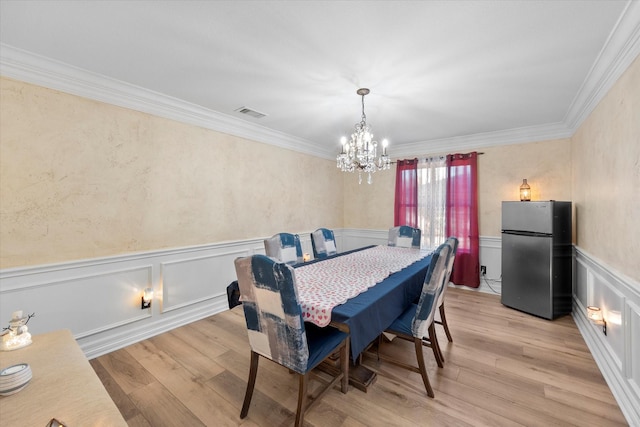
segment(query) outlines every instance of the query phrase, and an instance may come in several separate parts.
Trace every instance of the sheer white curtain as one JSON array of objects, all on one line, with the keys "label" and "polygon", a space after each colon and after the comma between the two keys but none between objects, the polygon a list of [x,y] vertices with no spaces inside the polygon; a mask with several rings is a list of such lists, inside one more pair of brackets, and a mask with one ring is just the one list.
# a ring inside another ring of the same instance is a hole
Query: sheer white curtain
[{"label": "sheer white curtain", "polygon": [[447,171],[446,156],[440,156],[423,159],[419,161],[417,169],[418,189],[417,188],[418,198],[418,215],[417,213],[418,222],[417,226],[422,230],[422,240],[421,247],[427,249],[434,249],[446,240],[446,205]]}]

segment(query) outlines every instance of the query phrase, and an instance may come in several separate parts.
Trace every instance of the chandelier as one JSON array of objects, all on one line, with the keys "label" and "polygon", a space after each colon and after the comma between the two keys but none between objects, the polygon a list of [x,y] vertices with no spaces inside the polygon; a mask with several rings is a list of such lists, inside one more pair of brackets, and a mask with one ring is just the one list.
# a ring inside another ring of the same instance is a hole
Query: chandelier
[{"label": "chandelier", "polygon": [[367,125],[364,107],[364,97],[371,92],[366,88],[357,89],[357,94],[362,97],[362,117],[360,122],[355,125],[355,132],[351,134],[350,140],[343,136],[341,139],[342,149],[341,153],[337,157],[337,167],[344,172],[353,172],[357,169],[359,176],[359,184],[362,184],[362,172],[368,174],[367,181],[368,185],[372,183],[372,178],[371,174],[378,170],[383,170],[390,169],[390,160],[386,150],[388,143],[386,139],[382,139],[382,153],[378,158],[377,153],[378,142],[373,140],[373,136],[370,126]]}]

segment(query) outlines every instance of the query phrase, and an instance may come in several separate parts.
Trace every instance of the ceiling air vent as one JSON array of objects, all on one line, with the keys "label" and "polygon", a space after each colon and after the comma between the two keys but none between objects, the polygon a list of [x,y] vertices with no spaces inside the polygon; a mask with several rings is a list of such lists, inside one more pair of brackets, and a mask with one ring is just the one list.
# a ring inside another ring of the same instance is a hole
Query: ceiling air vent
[{"label": "ceiling air vent", "polygon": [[240,113],[245,114],[258,119],[266,116],[266,114],[262,113],[246,107],[242,107],[235,110],[235,111]]}]

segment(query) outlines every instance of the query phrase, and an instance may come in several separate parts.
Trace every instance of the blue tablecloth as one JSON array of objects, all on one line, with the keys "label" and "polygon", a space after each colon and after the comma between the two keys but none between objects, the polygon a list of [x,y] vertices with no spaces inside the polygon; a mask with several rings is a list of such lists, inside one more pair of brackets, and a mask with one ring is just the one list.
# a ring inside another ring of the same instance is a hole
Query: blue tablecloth
[{"label": "blue tablecloth", "polygon": [[350,332],[351,359],[356,360],[359,354],[405,310],[420,294],[430,261],[431,254],[424,258],[398,272],[391,275],[386,279],[364,292],[333,309],[331,321],[348,325]]}]

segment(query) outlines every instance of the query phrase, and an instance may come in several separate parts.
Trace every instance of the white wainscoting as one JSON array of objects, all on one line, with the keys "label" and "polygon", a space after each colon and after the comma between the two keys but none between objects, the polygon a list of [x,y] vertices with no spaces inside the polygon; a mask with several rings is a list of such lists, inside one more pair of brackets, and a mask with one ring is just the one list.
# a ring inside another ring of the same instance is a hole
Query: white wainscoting
[{"label": "white wainscoting", "polygon": [[[0,321],[8,321],[15,310],[37,314],[29,323],[29,332],[36,335],[59,329],[70,329],[87,356],[92,358],[227,309],[226,286],[235,279],[234,258],[264,252],[262,239],[149,252],[33,267],[0,270]],[[142,310],[140,306],[142,292],[145,287],[154,288],[154,299],[151,308]]]},{"label": "white wainscoting", "polygon": [[388,241],[388,230],[360,229],[342,229],[339,238],[337,233],[336,238],[339,251],[346,251],[370,245],[386,245]]},{"label": "white wainscoting", "polygon": [[[156,251],[22,268],[0,270],[0,321],[8,324],[12,311],[23,310],[25,314],[37,313],[28,325],[30,334],[35,335],[61,329],[70,329],[87,357],[93,358],[158,334],[228,309],[226,288],[236,277],[234,262],[235,258],[264,252],[263,238],[249,240]],[[141,309],[139,301],[146,287],[154,289],[154,300],[150,309]],[[304,253],[313,254],[309,232],[299,233]],[[341,235],[337,229],[336,239]]]},{"label": "white wainscoting", "polygon": [[[0,270],[0,322],[8,322],[14,310],[23,310],[26,314],[37,313],[29,324],[29,331],[35,335],[63,328],[70,329],[89,359],[228,309],[226,287],[236,278],[233,260],[237,257],[264,253],[263,238],[141,253],[33,267]],[[580,249],[575,248],[575,263],[573,316],[593,355],[630,424],[640,426],[640,284],[618,274]],[[487,266],[487,276],[490,288],[484,280],[478,292],[500,293],[501,241],[499,237],[480,237],[480,263]],[[368,245],[387,244],[387,230],[335,229],[338,251],[344,251]],[[586,305],[597,305],[603,308],[608,320],[606,337],[600,327],[589,322],[585,316]],[[153,287],[155,294],[152,308],[141,310],[140,298],[145,287]],[[303,252],[312,253],[309,232],[300,232]]]},{"label": "white wainscoting", "polygon": [[[236,278],[234,263],[235,258],[264,252],[263,238],[249,240],[156,251],[46,265],[0,270],[0,322],[8,322],[14,310],[37,314],[29,323],[30,334],[36,335],[59,329],[70,329],[87,356],[92,358],[227,309],[226,287]],[[368,245],[387,244],[388,230],[345,229],[334,231],[339,252]],[[154,300],[150,309],[140,309],[140,300],[143,290],[148,287],[154,288]],[[313,254],[309,231],[299,233],[303,252]],[[488,271],[499,271],[499,267],[489,263]]]},{"label": "white wainscoting", "polygon": [[[583,337],[629,424],[633,426],[640,426],[640,283],[620,274],[579,248],[575,247],[575,265],[573,305],[573,317]],[[606,336],[601,326],[591,323],[586,317],[586,308],[589,304],[602,308],[606,322]]]}]

